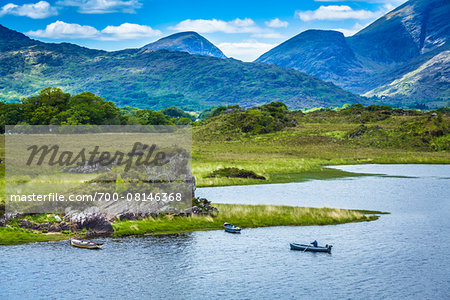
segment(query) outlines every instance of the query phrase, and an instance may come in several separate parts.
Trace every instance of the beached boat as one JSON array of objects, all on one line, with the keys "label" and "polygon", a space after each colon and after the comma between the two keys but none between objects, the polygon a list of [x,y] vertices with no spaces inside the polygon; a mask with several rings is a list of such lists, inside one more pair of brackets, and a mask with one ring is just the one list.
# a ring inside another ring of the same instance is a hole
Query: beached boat
[{"label": "beached boat", "polygon": [[91,242],[80,240],[75,239],[71,239],[70,241],[72,246],[80,248],[93,249],[101,249],[103,245],[102,243]]},{"label": "beached boat", "polygon": [[304,244],[290,243],[291,250],[307,251],[314,252],[326,252],[331,253],[331,251],[332,245],[320,246],[314,247],[314,246],[310,244],[308,245]]},{"label": "beached boat", "polygon": [[224,228],[226,232],[233,233],[240,233],[241,229],[241,228],[229,223],[224,223]]}]

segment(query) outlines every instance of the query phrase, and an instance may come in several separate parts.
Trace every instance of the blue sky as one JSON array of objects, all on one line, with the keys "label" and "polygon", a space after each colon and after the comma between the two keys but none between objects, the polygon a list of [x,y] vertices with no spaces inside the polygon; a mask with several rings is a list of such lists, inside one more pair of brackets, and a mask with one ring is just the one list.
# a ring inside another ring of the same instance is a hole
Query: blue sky
[{"label": "blue sky", "polygon": [[227,56],[246,61],[251,61],[278,44],[295,35],[308,29],[332,29],[341,31],[348,37],[387,12],[405,2],[404,0],[376,0],[354,1],[318,0],[289,0],[285,1],[263,0],[190,1],[182,0],[84,0],[0,0],[0,24],[23,33],[33,38],[47,42],[70,42],[92,48],[108,50],[117,50],[127,48],[136,48],[176,32],[191,30],[199,32],[222,50]]}]

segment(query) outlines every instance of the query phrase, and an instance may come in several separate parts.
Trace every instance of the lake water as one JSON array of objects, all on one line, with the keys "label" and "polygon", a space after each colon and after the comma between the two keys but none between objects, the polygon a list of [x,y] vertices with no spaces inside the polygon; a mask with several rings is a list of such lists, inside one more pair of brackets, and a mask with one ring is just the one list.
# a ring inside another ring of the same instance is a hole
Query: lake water
[{"label": "lake water", "polygon": [[[0,247],[0,298],[44,298],[60,299],[89,298],[122,299],[126,298],[207,299],[217,298],[236,299],[331,299],[335,298],[357,299],[404,298],[417,299],[450,299],[450,165],[360,165],[337,167],[345,171],[375,174],[371,176],[342,178],[333,180],[315,180],[299,183],[197,189],[197,194],[218,203],[276,204],[300,206],[352,208],[388,211],[391,215],[382,215],[378,221],[331,226],[281,227],[247,229],[237,236],[220,231],[197,232],[175,235],[137,238],[105,239],[106,244],[103,251],[92,251],[70,247],[67,241]],[[332,254],[289,251],[289,242],[308,243],[316,239],[322,244],[334,244]]]}]

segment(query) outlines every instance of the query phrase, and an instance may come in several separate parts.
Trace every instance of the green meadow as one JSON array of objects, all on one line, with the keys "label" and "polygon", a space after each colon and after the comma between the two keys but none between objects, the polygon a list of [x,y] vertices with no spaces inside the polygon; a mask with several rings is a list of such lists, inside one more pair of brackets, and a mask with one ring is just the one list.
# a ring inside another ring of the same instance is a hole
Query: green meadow
[{"label": "green meadow", "polygon": [[[307,144],[298,141],[297,137],[300,133],[293,130],[281,139],[272,140],[267,136],[266,142],[251,137],[246,140],[228,141],[214,141],[206,142],[194,140],[193,164],[193,172],[196,177],[198,187],[277,183],[296,182],[312,179],[329,179],[343,177],[365,175],[346,172],[324,167],[327,166],[353,164],[445,164],[450,162],[450,154],[440,152],[416,151],[397,149],[381,149],[366,147],[359,147],[327,138],[320,144],[311,143]],[[235,178],[224,177],[220,178],[209,178],[208,175],[215,170],[227,167],[235,167],[252,171],[259,175],[264,176],[266,180]]]},{"label": "green meadow", "polygon": [[[304,113],[300,111],[286,112],[289,121],[297,124],[265,133],[243,132],[244,129],[262,130],[251,124],[257,124],[259,119],[245,118],[241,116],[237,121],[233,114],[243,114],[239,112],[212,117],[194,126],[193,137],[193,169],[198,186],[213,186],[278,183],[302,181],[310,179],[325,179],[352,176],[359,176],[364,174],[353,174],[324,167],[333,165],[356,164],[450,164],[450,117],[444,113],[439,113],[435,116],[430,112],[384,110],[371,111],[364,107],[352,110],[323,110]],[[247,170],[266,178],[266,180],[227,177],[211,178],[207,175],[219,169],[232,167]]]}]

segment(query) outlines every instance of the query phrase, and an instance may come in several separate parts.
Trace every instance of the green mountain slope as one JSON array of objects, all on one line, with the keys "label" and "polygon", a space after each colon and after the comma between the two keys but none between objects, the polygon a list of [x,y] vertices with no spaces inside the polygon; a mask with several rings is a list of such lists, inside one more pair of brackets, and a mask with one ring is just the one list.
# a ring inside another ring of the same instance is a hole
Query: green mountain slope
[{"label": "green mountain slope", "polygon": [[317,76],[324,80],[339,82],[340,78],[350,76],[354,73],[361,73],[362,67],[358,61],[353,51],[347,44],[343,34],[339,32],[330,30],[308,30],[285,42],[258,58],[258,62],[272,63],[291,68],[313,75]]},{"label": "green mountain slope", "polygon": [[213,106],[235,104],[247,107],[269,103],[273,101],[282,101],[292,108],[308,108],[322,106],[340,106],[346,103],[367,102],[367,100],[319,79],[294,70],[273,65],[254,63],[245,63],[235,60],[193,55],[187,53],[163,50],[133,49],[111,52],[89,49],[66,43],[58,44],[50,44],[32,40],[19,33],[0,26],[0,99],[7,102],[15,102],[23,97],[36,94],[42,89],[49,86],[60,87],[66,92],[75,93],[89,91],[123,106],[128,105],[143,108],[160,109],[166,107],[175,106],[190,110],[199,110]]}]

